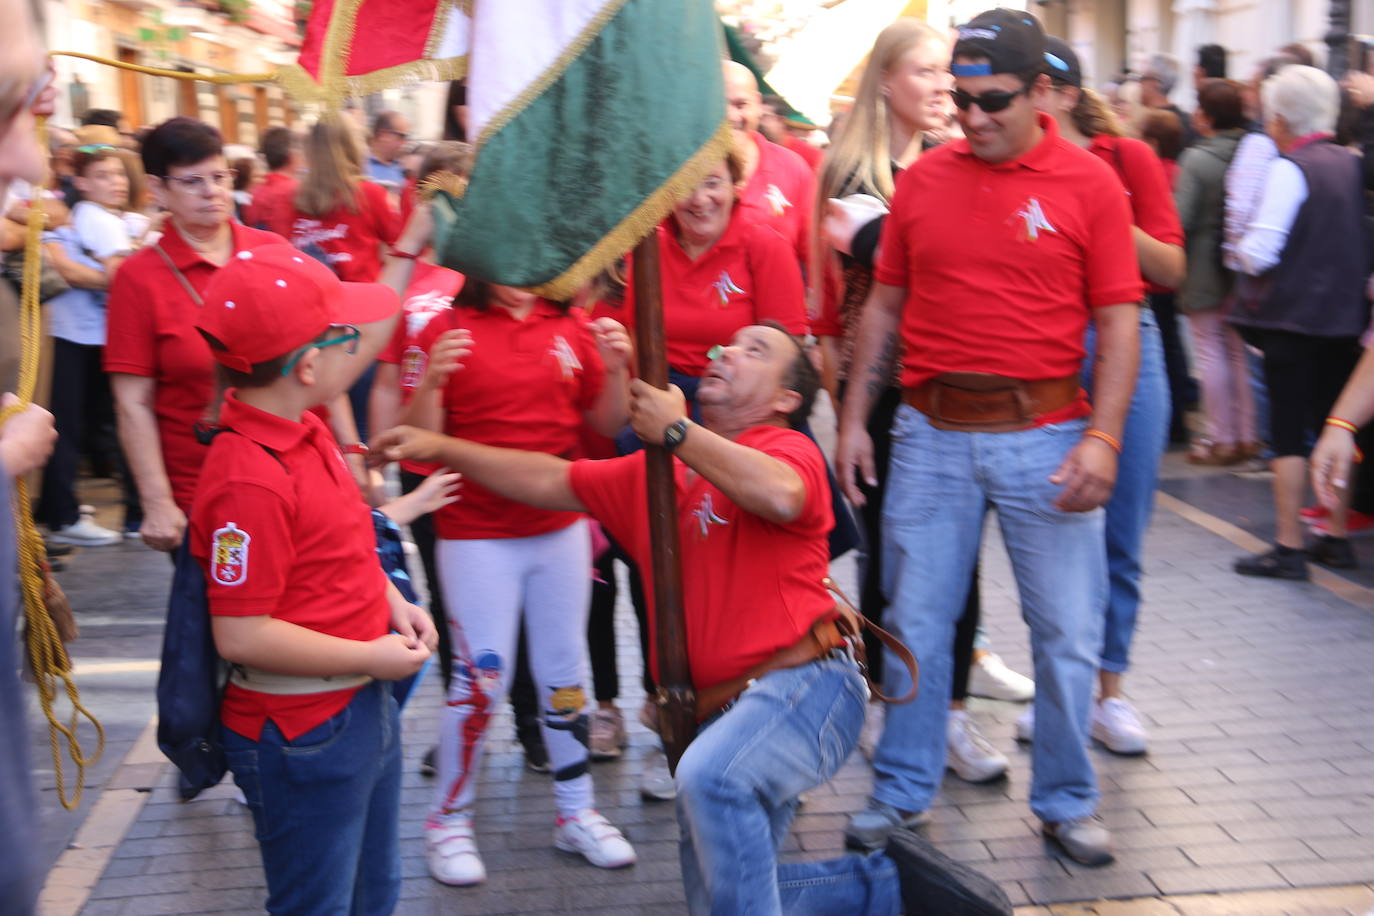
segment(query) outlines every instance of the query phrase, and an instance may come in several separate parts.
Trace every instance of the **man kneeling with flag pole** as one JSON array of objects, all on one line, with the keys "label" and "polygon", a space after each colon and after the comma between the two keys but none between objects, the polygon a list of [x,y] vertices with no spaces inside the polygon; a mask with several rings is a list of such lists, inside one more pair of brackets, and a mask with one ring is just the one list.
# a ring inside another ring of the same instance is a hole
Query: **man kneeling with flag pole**
[{"label": "man kneeling with flag pole", "polygon": [[[820,379],[799,343],[777,326],[742,328],[713,362],[698,390],[702,424],[690,421],[681,392],[632,381],[631,423],[639,437],[673,450],[689,654],[701,728],[677,767],[677,811],[681,832],[680,855],[689,910],[694,914],[773,913],[920,914],[1010,914],[1010,904],[992,881],[945,858],[910,831],[897,831],[883,853],[780,866],[776,856],[802,792],[830,779],[856,745],[869,695],[863,673],[835,624],[840,612],[827,589],[829,530],[833,522],[825,461],[816,445],[795,429],[809,414]],[[419,460],[442,463],[507,498],[548,509],[589,512],[646,571],[651,570],[644,452],[616,459],[570,461],[547,454],[490,447],[407,426],[380,434],[371,450],[375,461]]]}]

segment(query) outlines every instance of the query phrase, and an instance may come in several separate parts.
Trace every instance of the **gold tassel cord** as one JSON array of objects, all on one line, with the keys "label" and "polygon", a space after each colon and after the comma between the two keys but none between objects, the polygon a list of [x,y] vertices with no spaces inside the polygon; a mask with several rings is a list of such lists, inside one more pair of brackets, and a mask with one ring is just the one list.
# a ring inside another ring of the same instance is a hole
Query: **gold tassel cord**
[{"label": "gold tassel cord", "polygon": [[[83,704],[71,673],[71,664],[45,600],[43,571],[47,568],[46,548],[32,517],[27,481],[21,476],[15,479],[14,508],[21,592],[24,607],[30,668],[38,689],[40,704],[49,725],[50,746],[59,801],[67,810],[74,810],[82,799],[85,770],[102,756],[106,739],[102,725]],[[39,288],[41,265],[41,234],[46,213],[35,199],[28,215],[21,293],[20,330],[21,345],[18,390],[19,404],[0,412],[0,426],[31,403],[37,384],[41,335]],[[98,741],[95,753],[87,758],[75,731],[82,716],[94,726]],[[59,679],[73,708],[69,726],[59,721],[53,708]],[[69,798],[64,777],[61,748],[63,740],[76,770],[75,788]],[[46,148],[46,118],[37,118],[37,141]]]},{"label": "gold tassel cord", "polygon": [[204,74],[185,71],[155,68],[78,52],[66,51],[53,51],[49,56],[62,56],[82,59],[117,68],[144,74],[182,80],[202,81],[217,84],[230,84],[272,82],[277,79],[277,73],[251,74]]}]

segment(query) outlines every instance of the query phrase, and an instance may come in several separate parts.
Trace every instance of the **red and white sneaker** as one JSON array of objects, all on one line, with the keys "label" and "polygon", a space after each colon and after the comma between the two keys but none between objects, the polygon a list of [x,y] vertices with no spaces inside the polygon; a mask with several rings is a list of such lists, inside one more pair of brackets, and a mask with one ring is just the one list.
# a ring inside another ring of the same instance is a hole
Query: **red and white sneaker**
[{"label": "red and white sneaker", "polygon": [[637,857],[633,848],[619,831],[594,809],[581,809],[576,816],[558,819],[554,835],[554,846],[561,851],[580,854],[595,866],[608,869],[622,868],[634,864]]},{"label": "red and white sneaker", "polygon": [[439,822],[426,825],[425,836],[427,864],[432,877],[442,883],[454,886],[467,886],[483,883],[486,879],[486,869],[476,848],[471,815],[452,815]]}]

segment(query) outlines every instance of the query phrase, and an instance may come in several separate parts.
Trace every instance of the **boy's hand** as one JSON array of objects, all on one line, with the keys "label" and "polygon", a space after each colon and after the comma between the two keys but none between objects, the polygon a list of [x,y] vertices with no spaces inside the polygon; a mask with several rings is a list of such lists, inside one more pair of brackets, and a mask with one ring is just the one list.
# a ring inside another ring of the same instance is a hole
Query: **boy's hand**
[{"label": "boy's hand", "polygon": [[420,514],[430,514],[461,499],[462,474],[444,469],[440,469],[427,477],[411,494],[416,499],[416,507]]},{"label": "boy's hand", "polygon": [[446,437],[438,433],[411,426],[399,426],[382,433],[375,437],[370,447],[369,463],[378,466],[391,462],[405,460],[428,462],[440,460],[439,455],[440,448]]},{"label": "boy's hand", "polygon": [[471,334],[467,329],[452,329],[440,335],[435,341],[431,349],[421,386],[431,390],[442,388],[454,371],[462,368],[463,360],[470,354],[473,342]]},{"label": "boy's hand", "polygon": [[431,617],[425,610],[410,602],[401,602],[391,606],[391,623],[397,634],[405,638],[414,646],[424,645],[431,652],[437,647],[438,635]]},{"label": "boy's hand", "polygon": [[602,317],[590,323],[598,350],[601,356],[607,372],[612,373],[628,367],[633,358],[634,352],[633,345],[625,328],[621,323],[612,318]]},{"label": "boy's hand", "polygon": [[392,681],[403,679],[418,671],[432,652],[424,643],[414,642],[399,634],[388,634],[369,642],[370,660],[366,673],[379,680]]}]

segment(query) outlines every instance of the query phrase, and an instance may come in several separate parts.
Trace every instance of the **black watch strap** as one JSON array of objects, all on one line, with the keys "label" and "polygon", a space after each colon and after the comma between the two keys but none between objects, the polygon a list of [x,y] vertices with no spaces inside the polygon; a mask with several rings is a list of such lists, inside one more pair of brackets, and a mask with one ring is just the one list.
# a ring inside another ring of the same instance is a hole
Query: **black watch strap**
[{"label": "black watch strap", "polygon": [[685,417],[676,421],[665,428],[663,439],[663,445],[668,451],[672,452],[685,440],[688,428],[688,421]]}]

